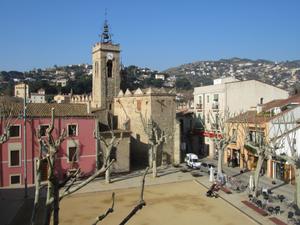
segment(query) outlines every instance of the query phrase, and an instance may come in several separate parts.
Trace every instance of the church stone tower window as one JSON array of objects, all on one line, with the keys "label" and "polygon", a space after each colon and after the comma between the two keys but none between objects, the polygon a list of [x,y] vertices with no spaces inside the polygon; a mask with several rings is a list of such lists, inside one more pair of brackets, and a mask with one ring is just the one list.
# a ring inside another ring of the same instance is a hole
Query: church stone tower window
[{"label": "church stone tower window", "polygon": [[112,77],[112,72],[113,64],[112,60],[108,60],[107,63],[106,68],[107,66],[107,77],[110,78]]},{"label": "church stone tower window", "polygon": [[95,76],[98,76],[99,75],[99,71],[98,62],[95,62],[94,67],[95,65]]}]

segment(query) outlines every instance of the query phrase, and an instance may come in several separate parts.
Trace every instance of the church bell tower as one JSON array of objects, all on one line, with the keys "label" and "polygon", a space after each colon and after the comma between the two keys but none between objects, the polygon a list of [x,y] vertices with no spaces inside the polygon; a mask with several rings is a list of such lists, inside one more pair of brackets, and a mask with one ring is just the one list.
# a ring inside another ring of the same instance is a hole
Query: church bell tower
[{"label": "church bell tower", "polygon": [[107,20],[105,19],[103,30],[102,34],[100,35],[101,41],[95,44],[92,49],[93,73],[92,101],[92,106],[93,108],[113,110],[113,98],[116,97],[119,92],[120,88],[120,48],[119,44],[113,44],[111,37],[112,36],[109,30],[109,26]]}]

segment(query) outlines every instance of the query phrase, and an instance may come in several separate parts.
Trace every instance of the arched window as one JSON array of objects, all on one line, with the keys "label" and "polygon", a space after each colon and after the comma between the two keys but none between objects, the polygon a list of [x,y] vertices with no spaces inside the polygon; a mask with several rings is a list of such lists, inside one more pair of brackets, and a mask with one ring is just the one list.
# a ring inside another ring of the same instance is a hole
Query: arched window
[{"label": "arched window", "polygon": [[106,67],[107,65],[107,77],[112,77],[112,70],[113,64],[112,60],[108,60],[107,63]]}]

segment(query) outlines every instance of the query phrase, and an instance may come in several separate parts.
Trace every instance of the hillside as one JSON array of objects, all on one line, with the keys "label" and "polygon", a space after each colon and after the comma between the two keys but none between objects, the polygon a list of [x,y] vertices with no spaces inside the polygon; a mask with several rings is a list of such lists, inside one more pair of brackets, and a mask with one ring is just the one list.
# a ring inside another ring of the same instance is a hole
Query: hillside
[{"label": "hillside", "polygon": [[279,62],[275,62],[261,59],[255,60],[236,58],[229,59],[222,59],[215,61],[199,61],[187,64],[184,64],[177,67],[170,68],[162,72],[169,74],[169,76],[182,77],[186,77],[190,81],[193,86],[199,86],[212,84],[213,79],[222,77],[233,76],[241,80],[245,80],[254,79],[286,89],[290,89],[300,81],[300,60]]}]

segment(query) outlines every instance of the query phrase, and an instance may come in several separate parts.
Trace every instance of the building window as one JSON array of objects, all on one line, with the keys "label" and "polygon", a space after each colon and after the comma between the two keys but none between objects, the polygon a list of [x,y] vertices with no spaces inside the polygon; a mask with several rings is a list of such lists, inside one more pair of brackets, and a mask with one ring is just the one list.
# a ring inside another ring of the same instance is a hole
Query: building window
[{"label": "building window", "polygon": [[49,125],[40,125],[40,135],[43,136],[41,137],[46,136],[46,131],[49,127]]},{"label": "building window", "polygon": [[112,76],[112,68],[113,64],[112,60],[108,60],[107,63],[106,67],[107,65],[107,77],[111,78]]},{"label": "building window", "polygon": [[15,175],[10,175],[10,185],[22,184],[21,183],[21,175],[19,174]]},{"label": "building window", "polygon": [[14,126],[10,126],[10,131],[9,129],[10,133],[10,137],[12,138],[15,138],[20,137],[20,130],[21,126],[19,125],[12,125]]},{"label": "building window", "polygon": [[141,102],[142,104],[141,100],[137,100],[137,110],[140,111],[141,111]]},{"label": "building window", "polygon": [[212,99],[216,102],[218,102],[219,98],[219,95],[218,94],[214,94],[214,99]]},{"label": "building window", "polygon": [[202,109],[203,107],[202,100],[202,96],[199,96],[199,103],[197,108]]},{"label": "building window", "polygon": [[77,162],[78,160],[77,147],[69,147],[68,150],[68,162]]},{"label": "building window", "polygon": [[209,95],[207,95],[207,103],[209,103]]},{"label": "building window", "polygon": [[21,156],[20,158],[21,151],[19,150],[10,150],[9,153],[10,151],[9,155],[10,153],[9,158],[10,156],[9,165],[11,167],[16,167],[20,166],[21,162],[20,164],[20,160]]},{"label": "building window", "polygon": [[261,146],[263,144],[264,140],[264,133],[260,131],[249,131],[249,141],[253,143],[253,144],[257,146]]},{"label": "building window", "polygon": [[77,125],[75,124],[71,124],[69,125],[68,126],[68,136],[72,136],[70,137],[74,136],[77,136]]},{"label": "building window", "polygon": [[219,95],[218,94],[214,94],[213,99],[212,109],[217,110],[219,109]]}]

